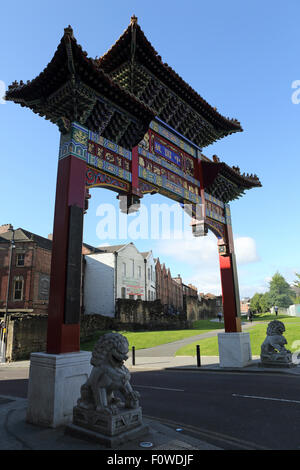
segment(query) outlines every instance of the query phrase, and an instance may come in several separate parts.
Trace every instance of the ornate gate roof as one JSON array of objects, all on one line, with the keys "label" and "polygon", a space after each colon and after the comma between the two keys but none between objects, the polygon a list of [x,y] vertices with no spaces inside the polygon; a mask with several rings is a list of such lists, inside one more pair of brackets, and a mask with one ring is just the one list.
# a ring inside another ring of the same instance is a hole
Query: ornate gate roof
[{"label": "ornate gate roof", "polygon": [[120,84],[123,88],[132,93],[155,111],[155,115],[201,148],[229,134],[242,131],[241,125],[237,120],[224,117],[216,109],[211,106],[166,63],[162,59],[148,40],[137,22],[137,18],[133,16],[128,27],[107,53],[97,60],[98,67],[103,70],[116,82]]},{"label": "ornate gate roof", "polygon": [[151,121],[154,117],[154,112],[130,93],[124,90],[105,73],[102,69],[98,67],[93,59],[87,57],[87,53],[83,50],[74,37],[72,28],[68,26],[51,61],[41,73],[34,79],[24,84],[23,81],[15,82],[9,86],[6,95],[6,99],[30,108],[34,112],[58,125],[62,132],[67,131],[69,122],[76,121],[92,130],[100,133],[105,137],[127,148],[133,148],[143,137],[148,128]]},{"label": "ornate gate roof", "polygon": [[[70,123],[75,121],[125,149],[131,149],[139,144],[154,121],[167,125],[193,146],[195,153],[194,157],[201,159],[203,177],[202,186],[207,193],[225,203],[241,196],[245,190],[262,185],[256,175],[241,174],[239,168],[230,166],[214,157],[212,162],[200,152],[202,148],[230,134],[243,131],[240,123],[235,119],[226,118],[207,102],[168,65],[164,63],[137,23],[137,18],[133,16],[128,27],[108,52],[99,59],[91,59],[76,41],[71,27],[66,28],[63,36],[52,59],[43,71],[35,78],[25,84],[21,81],[10,85],[6,94],[6,99],[30,108],[34,112],[58,125],[62,133],[67,133]],[[171,172],[170,166],[170,162],[165,162]],[[194,188],[198,195],[199,190]]]}]

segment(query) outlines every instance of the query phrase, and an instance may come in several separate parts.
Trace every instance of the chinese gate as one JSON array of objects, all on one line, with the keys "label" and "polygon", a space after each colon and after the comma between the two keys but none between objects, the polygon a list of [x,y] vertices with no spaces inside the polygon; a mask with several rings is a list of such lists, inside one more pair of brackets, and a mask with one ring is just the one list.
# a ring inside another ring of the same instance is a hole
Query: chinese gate
[{"label": "chinese gate", "polygon": [[[126,212],[146,194],[159,193],[181,204],[190,206],[194,236],[204,236],[209,229],[216,235],[218,241],[225,327],[227,333],[240,332],[239,294],[229,202],[239,197],[248,189],[261,186],[257,175],[241,174],[239,167],[231,167],[215,156],[210,160],[202,152],[203,147],[242,129],[238,121],[223,117],[163,62],[146,37],[133,16],[127,29],[107,54],[96,60],[89,58],[75,39],[71,27],[66,29],[52,60],[39,76],[26,84],[15,82],[9,87],[6,98],[29,108],[57,125],[61,133],[58,168],[54,223],[48,326],[47,353],[54,354],[80,351],[80,298],[83,220],[89,188],[99,187],[110,189],[127,198],[127,206],[120,208]],[[202,208],[199,217],[198,205]]]}]

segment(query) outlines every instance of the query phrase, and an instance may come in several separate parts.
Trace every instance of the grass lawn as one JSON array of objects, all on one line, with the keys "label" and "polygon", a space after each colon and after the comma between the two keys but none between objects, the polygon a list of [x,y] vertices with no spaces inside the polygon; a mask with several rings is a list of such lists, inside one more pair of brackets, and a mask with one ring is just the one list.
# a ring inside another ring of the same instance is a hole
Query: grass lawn
[{"label": "grass lawn", "polygon": [[[250,334],[251,349],[253,355],[260,355],[260,349],[266,335],[267,324],[272,320],[277,319],[281,321],[285,324],[286,331],[283,333],[288,342],[287,349],[289,349],[293,352],[297,348],[292,348],[293,341],[300,340],[300,318],[280,315],[276,318],[275,315],[266,314],[259,317],[255,317],[255,321],[259,320],[266,323],[255,325],[251,328],[243,331],[248,331]],[[177,356],[196,356],[196,345],[199,344],[201,355],[206,356],[218,356],[219,353],[218,348],[218,340],[216,336],[212,338],[209,338],[198,341],[179,349],[176,353]]]},{"label": "grass lawn", "polygon": [[[136,350],[141,349],[148,348],[176,341],[193,336],[215,330],[224,328],[224,324],[207,320],[194,321],[192,329],[178,330],[148,331],[136,332],[118,331],[128,339],[129,347],[135,346]],[[98,331],[92,340],[86,342],[82,342],[81,349],[87,351],[91,351],[93,348],[95,343],[102,334],[106,333],[106,331]]]}]

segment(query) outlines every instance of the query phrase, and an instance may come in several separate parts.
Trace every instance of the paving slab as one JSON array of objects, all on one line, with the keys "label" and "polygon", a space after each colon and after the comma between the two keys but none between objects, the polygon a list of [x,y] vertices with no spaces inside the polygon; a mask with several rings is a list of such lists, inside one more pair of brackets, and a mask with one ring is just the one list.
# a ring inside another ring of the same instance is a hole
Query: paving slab
[{"label": "paving slab", "polygon": [[[112,449],[109,449],[103,445],[86,440],[73,437],[67,434],[64,426],[53,429],[30,424],[26,422],[27,399],[23,399],[9,396],[0,396],[0,450],[91,450],[116,451],[137,450],[176,450],[180,451],[205,450],[222,450],[221,448],[184,434],[176,432],[176,430],[159,422],[154,419],[144,418],[144,423],[148,426],[149,430],[144,435],[129,441]],[[141,447],[141,442],[148,442],[153,445],[150,447]]]}]

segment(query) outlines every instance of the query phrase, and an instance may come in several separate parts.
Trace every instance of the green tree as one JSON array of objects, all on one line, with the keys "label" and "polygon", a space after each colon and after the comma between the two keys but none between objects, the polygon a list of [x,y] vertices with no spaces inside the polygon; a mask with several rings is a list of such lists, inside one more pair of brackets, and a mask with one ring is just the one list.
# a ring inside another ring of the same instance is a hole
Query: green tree
[{"label": "green tree", "polygon": [[255,293],[253,297],[251,298],[250,303],[250,307],[251,311],[260,313],[261,311],[260,300],[263,295],[264,294],[259,293]]},{"label": "green tree", "polygon": [[272,305],[276,305],[279,307],[287,307],[293,303],[294,295],[289,285],[284,278],[278,271],[273,276],[270,282],[269,295],[269,299]]},{"label": "green tree", "polygon": [[270,297],[270,296],[269,292],[263,293],[259,300],[259,303],[262,314],[263,313],[267,312],[271,308],[272,304]]},{"label": "green tree", "polygon": [[300,288],[300,274],[298,273],[296,273],[294,274],[298,277],[297,278],[294,282],[294,284],[293,282],[294,287]]}]

